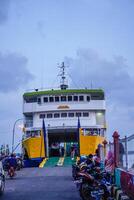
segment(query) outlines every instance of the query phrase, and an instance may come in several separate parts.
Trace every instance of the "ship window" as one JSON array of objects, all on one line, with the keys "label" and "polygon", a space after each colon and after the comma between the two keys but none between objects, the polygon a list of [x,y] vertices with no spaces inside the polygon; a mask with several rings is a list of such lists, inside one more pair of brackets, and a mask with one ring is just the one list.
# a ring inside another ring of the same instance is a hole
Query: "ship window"
[{"label": "ship window", "polygon": [[83,117],[89,117],[89,113],[87,112],[83,112]]},{"label": "ship window", "polygon": [[49,97],[49,102],[53,102],[54,100],[54,98],[53,97]]},{"label": "ship window", "polygon": [[68,117],[74,117],[74,113],[68,113]]},{"label": "ship window", "polygon": [[92,97],[91,95],[92,100],[101,100],[102,99],[101,96],[97,95],[93,95]]},{"label": "ship window", "polygon": [[59,96],[55,96],[55,102],[59,102]]},{"label": "ship window", "polygon": [[61,101],[66,101],[66,96],[61,96]]},{"label": "ship window", "polygon": [[87,96],[87,101],[90,101],[90,96]]},{"label": "ship window", "polygon": [[47,118],[52,118],[52,114],[50,113],[48,113],[47,116]]},{"label": "ship window", "polygon": [[48,102],[48,97],[44,97],[44,102]]},{"label": "ship window", "polygon": [[60,114],[58,113],[54,113],[54,118],[59,118],[60,116]]},{"label": "ship window", "polygon": [[79,96],[79,101],[84,101],[84,96]]},{"label": "ship window", "polygon": [[81,117],[81,112],[76,112],[76,117]]},{"label": "ship window", "polygon": [[67,113],[61,113],[61,117],[67,117]]},{"label": "ship window", "polygon": [[36,97],[34,98],[29,98],[25,99],[25,102],[28,103],[32,103],[37,102],[37,98]]},{"label": "ship window", "polygon": [[73,99],[74,101],[78,101],[78,96],[74,96]]},{"label": "ship window", "polygon": [[68,101],[72,101],[72,96],[68,96]]},{"label": "ship window", "polygon": [[39,118],[43,119],[41,118],[45,118],[45,114],[41,114],[40,113]]},{"label": "ship window", "polygon": [[37,101],[39,105],[41,102],[41,98],[38,98]]}]

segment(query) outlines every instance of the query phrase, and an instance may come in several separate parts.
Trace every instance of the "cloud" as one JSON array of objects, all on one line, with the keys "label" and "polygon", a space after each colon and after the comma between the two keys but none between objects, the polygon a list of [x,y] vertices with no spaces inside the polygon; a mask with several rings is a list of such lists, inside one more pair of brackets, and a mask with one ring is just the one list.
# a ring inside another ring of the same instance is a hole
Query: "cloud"
[{"label": "cloud", "polygon": [[[132,94],[132,89],[134,86],[134,81],[132,77],[130,75],[128,71],[129,68],[124,57],[120,56],[115,57],[110,61],[104,58],[101,58],[98,54],[98,53],[90,49],[79,49],[77,52],[77,57],[73,59],[73,58],[66,57],[65,59],[68,64],[72,70],[71,71],[72,77],[73,75],[73,80],[81,87],[91,87],[91,83],[94,88],[103,88],[106,92],[108,96],[109,97],[115,101],[124,104],[129,104],[133,105],[134,99],[134,94]],[[77,75],[76,77],[76,73],[77,71]]]},{"label": "cloud", "polygon": [[33,75],[29,72],[26,66],[28,61],[26,57],[20,55],[15,53],[11,53],[5,54],[0,53],[0,92],[4,92],[3,93],[7,92],[14,91],[26,85],[29,81],[33,79]]},{"label": "cloud", "polygon": [[72,79],[72,86],[78,85],[80,87],[84,88],[86,87],[91,88],[91,84],[93,88],[103,88],[106,94],[107,112],[108,129],[111,132],[117,129],[121,132],[122,136],[124,131],[127,135],[130,130],[130,134],[134,127],[133,121],[134,115],[134,95],[133,91],[134,85],[134,79],[129,73],[129,67],[125,58],[121,56],[116,56],[112,58],[114,59],[109,60],[105,58],[100,57],[100,55],[95,51],[91,49],[79,49],[75,58],[65,57],[65,62],[70,68]]},{"label": "cloud", "polygon": [[3,24],[8,18],[8,13],[10,2],[10,0],[0,0],[0,24]]}]

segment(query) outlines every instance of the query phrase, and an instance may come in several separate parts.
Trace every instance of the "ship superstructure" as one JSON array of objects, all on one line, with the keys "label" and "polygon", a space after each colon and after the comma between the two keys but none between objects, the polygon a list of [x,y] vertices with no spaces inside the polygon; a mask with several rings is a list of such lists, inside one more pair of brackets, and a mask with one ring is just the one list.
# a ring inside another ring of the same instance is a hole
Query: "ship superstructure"
[{"label": "ship superstructure", "polygon": [[64,74],[65,67],[63,62],[62,67],[62,73],[61,75],[62,79],[60,89],[40,90],[33,91],[24,93],[23,98],[23,112],[25,120],[25,127],[24,142],[29,138],[39,138],[41,135],[42,123],[42,119],[44,119],[47,131],[48,141],[48,148],[54,142],[77,142],[77,122],[79,117],[81,125],[85,135],[95,135],[104,137],[106,131],[105,110],[106,112],[105,103],[105,97],[103,89],[69,89],[67,84],[65,82],[65,72]]}]

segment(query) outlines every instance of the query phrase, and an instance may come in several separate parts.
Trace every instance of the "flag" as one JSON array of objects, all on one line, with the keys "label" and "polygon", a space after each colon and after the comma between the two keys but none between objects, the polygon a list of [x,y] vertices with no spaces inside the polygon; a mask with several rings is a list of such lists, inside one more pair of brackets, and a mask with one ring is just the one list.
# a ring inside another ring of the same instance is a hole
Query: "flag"
[{"label": "flag", "polygon": [[79,142],[80,138],[80,127],[81,129],[80,122],[80,118],[78,117],[77,131],[77,135],[78,147],[78,156],[80,156],[80,140]]},{"label": "flag", "polygon": [[105,160],[105,170],[108,172],[113,172],[114,170],[114,156],[112,152],[110,151],[109,151],[106,159]]},{"label": "flag", "polygon": [[47,154],[46,147],[46,129],[44,120],[43,118],[42,127],[42,135],[44,139],[44,152],[45,158]]}]

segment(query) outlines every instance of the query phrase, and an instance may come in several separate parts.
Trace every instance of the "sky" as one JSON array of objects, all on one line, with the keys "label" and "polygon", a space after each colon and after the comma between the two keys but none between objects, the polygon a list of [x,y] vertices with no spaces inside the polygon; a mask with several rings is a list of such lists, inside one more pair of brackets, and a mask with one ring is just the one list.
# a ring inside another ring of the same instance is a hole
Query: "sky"
[{"label": "sky", "polygon": [[[0,114],[0,144],[11,144],[12,138],[13,127],[15,120],[23,118],[22,111],[22,96],[25,91],[36,88],[52,88],[59,85],[57,77],[58,71],[57,65],[64,61],[68,67],[67,72],[71,78],[69,81],[71,87],[79,87],[83,88],[87,87],[100,88],[104,89],[106,96],[106,106],[107,112],[106,116],[107,124],[107,134],[110,139],[116,129],[122,137],[133,134],[134,126],[133,120],[134,118],[134,73],[133,62],[134,42],[133,38],[134,28],[134,0],[66,0],[25,0],[21,1],[15,0],[0,0]],[[18,126],[23,123],[21,119],[16,125],[15,134],[15,143],[17,144],[21,139],[22,134]]]}]

